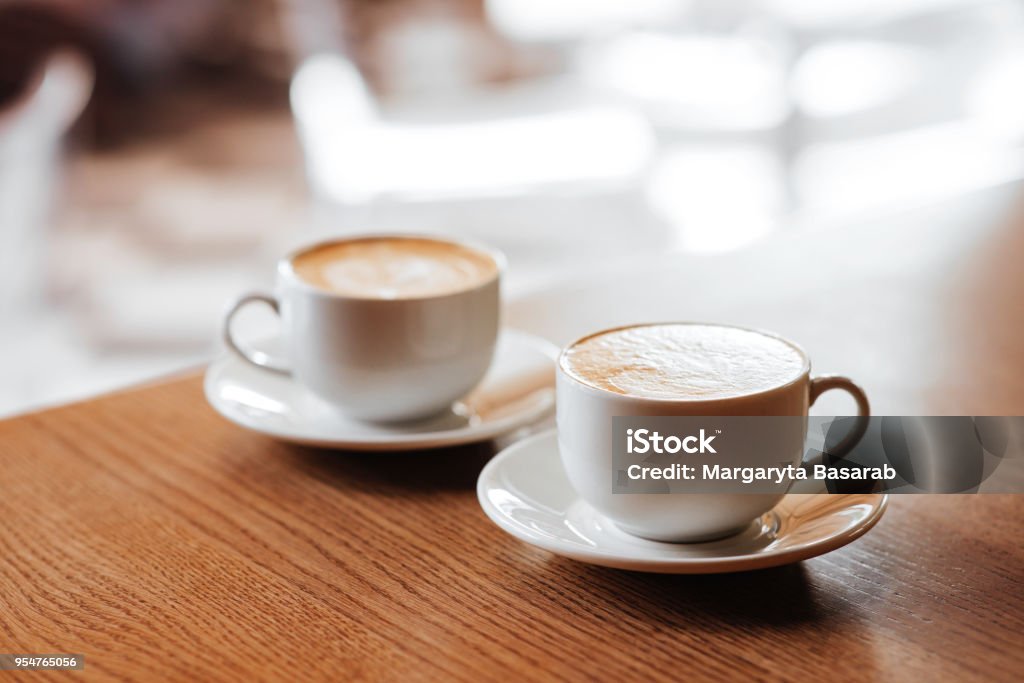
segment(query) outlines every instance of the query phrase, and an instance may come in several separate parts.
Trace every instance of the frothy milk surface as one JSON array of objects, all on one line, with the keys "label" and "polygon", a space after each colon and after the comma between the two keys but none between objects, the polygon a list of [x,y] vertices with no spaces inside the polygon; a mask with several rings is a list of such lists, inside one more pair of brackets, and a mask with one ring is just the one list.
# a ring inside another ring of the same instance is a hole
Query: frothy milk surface
[{"label": "frothy milk surface", "polygon": [[493,258],[482,252],[457,244],[423,238],[369,238],[327,244],[298,254],[292,261],[292,268],[301,279],[317,287],[337,294],[367,298],[392,299],[425,297],[453,293],[474,287],[496,277],[498,267]]},{"label": "frothy milk surface", "polygon": [[590,336],[573,345],[562,357],[562,366],[569,374],[588,385],[622,394],[655,398],[700,399],[724,398],[758,392],[787,383],[800,375],[804,368],[804,358],[796,348],[776,338],[748,330],[710,325],[661,324],[618,329]]}]

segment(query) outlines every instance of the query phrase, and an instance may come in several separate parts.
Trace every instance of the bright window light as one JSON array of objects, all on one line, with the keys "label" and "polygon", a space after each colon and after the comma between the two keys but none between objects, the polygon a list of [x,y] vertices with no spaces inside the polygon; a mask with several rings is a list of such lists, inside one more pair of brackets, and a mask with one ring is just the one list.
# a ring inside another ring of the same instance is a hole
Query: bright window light
[{"label": "bright window light", "polygon": [[686,36],[641,32],[627,35],[593,46],[581,55],[581,69],[585,78],[594,84],[669,110],[681,127],[690,124],[707,129],[733,129],[766,128],[776,125],[787,113],[789,105],[785,86],[786,76],[779,53],[768,43],[730,37]]},{"label": "bright window light", "polygon": [[908,47],[866,41],[821,44],[808,50],[796,65],[793,81],[793,94],[802,111],[812,117],[834,117],[852,114],[887,104],[909,88],[921,75],[925,61],[919,51]]},{"label": "bright window light", "polygon": [[649,199],[654,210],[673,225],[676,231],[678,247],[687,251],[717,252],[735,249],[756,241],[772,232],[780,213],[785,209],[785,195],[779,163],[772,154],[763,148],[751,145],[686,145],[674,149],[655,167],[649,187]]},{"label": "bright window light", "polygon": [[683,14],[690,3],[680,0],[632,0],[625,2],[618,0],[486,0],[486,11],[491,24],[507,36],[524,41],[549,41],[570,39],[589,34],[645,25],[659,25]]}]

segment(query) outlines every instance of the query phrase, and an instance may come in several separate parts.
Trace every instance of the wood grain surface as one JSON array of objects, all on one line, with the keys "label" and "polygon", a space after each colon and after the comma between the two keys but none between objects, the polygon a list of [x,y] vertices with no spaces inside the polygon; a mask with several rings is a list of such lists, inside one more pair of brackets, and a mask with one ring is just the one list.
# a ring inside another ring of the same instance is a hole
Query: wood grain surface
[{"label": "wood grain surface", "polygon": [[[591,567],[560,559],[515,541],[487,521],[475,500],[474,481],[495,443],[420,454],[364,455],[290,447],[244,431],[219,418],[203,401],[199,378],[191,377],[0,423],[3,495],[0,499],[0,643],[3,651],[85,653],[87,678],[118,680],[450,680],[793,679],[1016,680],[1024,669],[1023,498],[1019,496],[897,497],[876,530],[851,546],[799,565],[753,573],[703,577],[652,576]],[[69,672],[51,672],[36,677],[65,680]]]}]

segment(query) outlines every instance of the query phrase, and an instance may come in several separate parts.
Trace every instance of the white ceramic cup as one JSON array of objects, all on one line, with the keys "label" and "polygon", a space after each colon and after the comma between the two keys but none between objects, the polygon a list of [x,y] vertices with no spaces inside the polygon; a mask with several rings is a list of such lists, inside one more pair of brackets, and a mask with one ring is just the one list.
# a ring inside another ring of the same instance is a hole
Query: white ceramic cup
[{"label": "white ceramic cup", "polygon": [[[327,244],[323,241],[295,251],[278,261],[276,293],[249,292],[231,303],[224,317],[223,338],[228,348],[242,359],[266,371],[289,375],[317,396],[353,418],[384,422],[413,420],[441,413],[480,382],[491,363],[499,328],[501,275],[506,261],[498,251],[476,244],[439,237],[418,235],[361,235],[329,242],[334,243],[366,238],[425,239],[456,245],[489,255],[496,265],[495,277],[453,293],[390,299],[358,297],[329,292],[305,282],[296,274],[292,264],[298,255]],[[232,335],[231,321],[242,306],[259,301],[271,307],[281,318],[285,357],[277,358],[238,343]]]},{"label": "white ceramic cup", "polygon": [[559,452],[569,480],[579,496],[624,531],[648,539],[672,542],[701,542],[738,533],[777,504],[787,492],[769,493],[612,493],[613,451],[612,417],[618,416],[803,416],[802,433],[763,449],[764,466],[799,465],[803,457],[809,407],[823,392],[837,388],[848,392],[857,403],[859,419],[850,434],[829,453],[840,457],[857,444],[866,429],[870,403],[862,389],[848,378],[830,375],[810,377],[810,360],[800,346],[772,334],[797,350],[804,359],[802,372],[795,379],[763,391],[715,399],[683,398],[654,398],[620,394],[585,384],[565,370],[566,352],[592,333],[566,346],[558,362],[556,410]]}]

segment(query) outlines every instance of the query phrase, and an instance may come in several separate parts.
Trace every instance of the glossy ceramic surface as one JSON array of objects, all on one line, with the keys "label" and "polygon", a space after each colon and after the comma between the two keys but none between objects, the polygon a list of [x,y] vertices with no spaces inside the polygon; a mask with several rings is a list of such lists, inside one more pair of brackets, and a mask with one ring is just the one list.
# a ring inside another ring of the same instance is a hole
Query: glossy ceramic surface
[{"label": "glossy ceramic surface", "polygon": [[498,526],[522,541],[581,562],[629,570],[663,573],[718,573],[759,569],[796,562],[830,552],[863,536],[881,517],[887,505],[887,496],[879,494],[849,495],[787,495],[771,510],[750,523],[745,531],[727,538],[705,543],[667,543],[647,540],[625,533],[578,497],[570,485],[559,458],[555,430],[550,430],[516,443],[497,455],[483,470],[478,481],[477,493],[484,511]]},{"label": "glossy ceramic surface", "polygon": [[[507,329],[500,334],[493,362],[482,382],[465,397],[437,416],[413,422],[387,424],[363,422],[349,417],[286,375],[275,374],[253,366],[226,352],[208,367],[204,385],[206,396],[211,405],[226,418],[242,426],[281,440],[320,447],[360,450],[404,450],[440,447],[485,440],[532,423],[550,415],[554,406],[554,362],[559,349],[542,338]],[[279,340],[275,338],[258,345],[269,353],[274,353]]]}]

